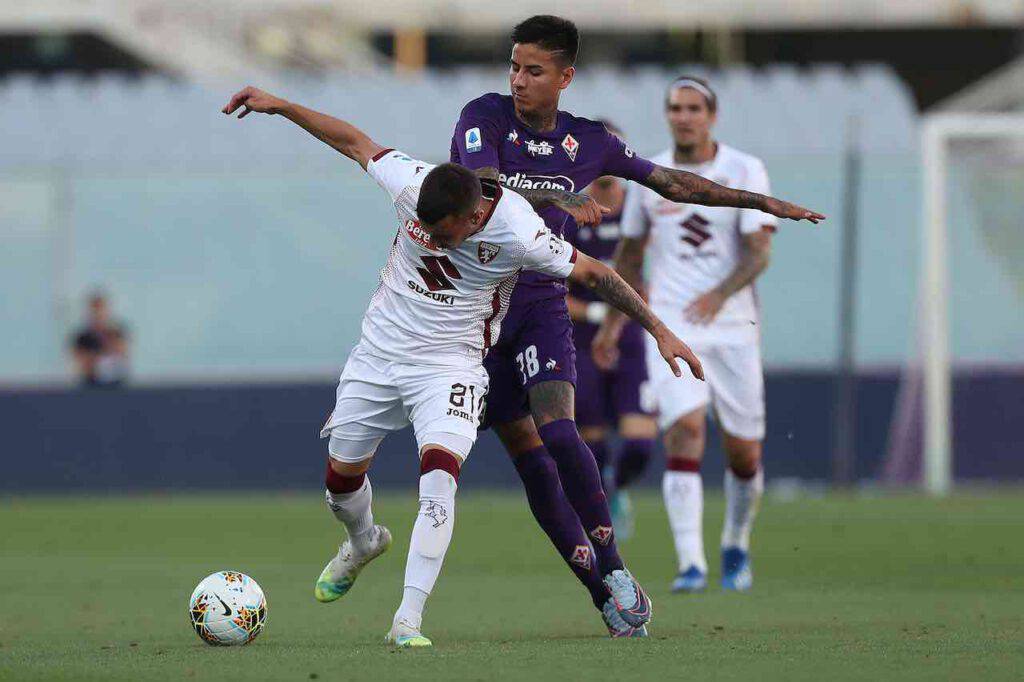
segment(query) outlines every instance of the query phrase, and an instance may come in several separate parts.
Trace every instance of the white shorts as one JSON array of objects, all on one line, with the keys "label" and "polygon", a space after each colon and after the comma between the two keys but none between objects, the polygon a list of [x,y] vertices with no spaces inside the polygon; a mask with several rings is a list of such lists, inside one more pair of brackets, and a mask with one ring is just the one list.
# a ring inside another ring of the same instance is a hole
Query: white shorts
[{"label": "white shorts", "polygon": [[658,421],[660,429],[665,430],[681,417],[711,403],[718,422],[724,431],[739,438],[751,440],[763,440],[765,431],[765,410],[763,370],[759,344],[691,346],[705,369],[706,382],[702,382],[693,377],[683,364],[683,377],[676,378],[657,350],[657,343],[648,335],[647,363],[651,385],[658,404]]},{"label": "white shorts", "polygon": [[349,356],[339,382],[334,410],[321,430],[321,439],[330,436],[329,451],[332,458],[347,462],[360,462],[372,456],[386,435],[412,424],[420,451],[427,444],[439,445],[457,454],[465,461],[475,440],[488,386],[488,376],[481,363],[464,367],[427,366],[395,362],[372,355],[359,344]]}]

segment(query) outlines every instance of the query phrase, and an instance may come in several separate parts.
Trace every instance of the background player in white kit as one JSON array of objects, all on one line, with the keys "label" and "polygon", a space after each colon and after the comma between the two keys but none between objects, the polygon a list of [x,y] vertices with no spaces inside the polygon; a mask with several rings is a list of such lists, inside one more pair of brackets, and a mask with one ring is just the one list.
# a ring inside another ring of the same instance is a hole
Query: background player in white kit
[{"label": "background player in white kit", "polygon": [[[244,88],[222,110],[227,115],[243,107],[240,118],[253,111],[282,115],[361,165],[392,198],[400,224],[377,289],[364,316],[360,341],[348,358],[339,383],[335,407],[320,436],[329,437],[326,502],[349,536],[321,573],[315,587],[315,598],[326,603],[345,595],[364,566],[387,550],[392,538],[385,527],[373,524],[371,487],[366,474],[377,447],[386,435],[412,423],[420,456],[419,511],[412,532],[402,600],[387,638],[400,646],[431,646],[420,631],[423,608],[436,580],[452,536],[455,494],[460,469],[475,440],[488,382],[482,361],[498,332],[520,270],[529,269],[588,285],[657,336],[657,347],[675,375],[682,376],[675,358],[682,358],[698,378],[704,376],[695,355],[653,315],[636,292],[609,267],[584,255],[552,233],[524,199],[456,164],[431,165],[383,147],[350,124],[275,97],[254,88]],[[608,619],[635,605],[621,605],[610,597]]]},{"label": "background player in white kit", "polygon": [[[748,590],[753,582],[748,551],[751,528],[763,490],[761,461],[765,422],[763,374],[760,350],[760,315],[753,281],[768,265],[771,239],[778,219],[758,210],[670,203],[648,189],[631,184],[621,222],[623,237],[617,257],[617,268],[635,287],[641,284],[645,250],[650,259],[648,289],[650,305],[672,329],[694,347],[706,368],[707,382],[666,380],[661,367],[648,363],[653,395],[657,396],[660,428],[663,432],[667,461],[662,490],[678,557],[679,572],[672,585],[673,591],[699,591],[706,587],[707,564],[702,537],[703,491],[700,469],[705,443],[707,404],[713,404],[728,463],[725,475],[726,515],[722,538],[722,587],[734,590]],[[684,76],[671,83],[665,101],[666,117],[675,145],[652,159],[654,163],[692,172],[728,186],[765,194],[771,193],[766,170],[761,160],[715,141],[710,131],[716,120],[717,97],[704,80]]]}]

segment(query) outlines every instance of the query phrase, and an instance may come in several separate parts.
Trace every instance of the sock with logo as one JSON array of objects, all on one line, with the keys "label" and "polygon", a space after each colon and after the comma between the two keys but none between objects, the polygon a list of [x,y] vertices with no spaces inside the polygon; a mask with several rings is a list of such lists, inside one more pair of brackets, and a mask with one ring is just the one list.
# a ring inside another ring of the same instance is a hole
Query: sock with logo
[{"label": "sock with logo", "polygon": [[432,590],[440,572],[445,554],[450,544],[455,520],[455,496],[460,464],[452,454],[438,449],[425,450],[421,459],[421,474],[419,482],[419,509],[412,532],[405,573],[403,599],[396,615],[419,627],[426,599]]},{"label": "sock with logo", "polygon": [[723,548],[736,547],[745,551],[749,550],[750,535],[764,489],[763,469],[756,464],[754,470],[730,468],[726,470],[724,483],[726,503],[725,521],[722,533],[721,544]]},{"label": "sock with logo", "polygon": [[325,495],[327,505],[333,514],[346,528],[355,553],[363,553],[368,550],[374,524],[372,512],[372,488],[369,480],[365,473],[354,476],[343,476],[335,472],[328,463],[325,479],[326,487]]},{"label": "sock with logo", "polygon": [[704,551],[702,532],[703,498],[703,488],[699,461],[693,460],[669,458],[663,478],[663,497],[677,554],[679,571],[684,571],[694,565],[706,574],[707,563]]},{"label": "sock with logo", "polygon": [[604,491],[600,474],[593,454],[580,437],[574,419],[564,419],[551,422],[538,428],[542,441],[556,463],[563,489],[591,541],[600,573],[605,576],[624,567],[616,545],[607,498]]},{"label": "sock with logo", "polygon": [[515,467],[524,485],[531,512],[565,562],[589,592],[595,606],[600,609],[609,596],[593,559],[591,546],[576,514],[566,497],[560,481],[556,464],[546,449],[541,446],[514,457]]}]

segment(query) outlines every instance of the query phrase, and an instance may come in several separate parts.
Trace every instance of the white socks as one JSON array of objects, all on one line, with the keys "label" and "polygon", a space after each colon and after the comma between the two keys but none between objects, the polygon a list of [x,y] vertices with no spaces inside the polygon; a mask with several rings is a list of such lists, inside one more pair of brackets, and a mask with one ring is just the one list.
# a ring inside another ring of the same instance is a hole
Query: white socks
[{"label": "white socks", "polygon": [[726,470],[724,484],[726,503],[725,521],[721,539],[721,547],[737,547],[748,552],[752,526],[763,494],[764,486],[763,470],[759,468],[756,474],[748,479],[740,479],[730,469]]},{"label": "white socks", "polygon": [[704,551],[702,532],[703,502],[703,488],[701,474],[696,472],[666,471],[663,477],[663,497],[679,561],[679,570],[684,571],[694,565],[706,574],[707,563]]},{"label": "white socks", "polygon": [[412,532],[405,574],[403,599],[396,616],[418,627],[421,622],[424,606],[440,572],[445,554],[451,541],[455,516],[454,504],[457,482],[447,471],[436,469],[421,475],[419,485],[419,511]]},{"label": "white socks", "polygon": [[350,493],[334,493],[326,490],[326,503],[336,518],[345,525],[355,553],[365,553],[369,548],[369,544],[374,523],[371,507],[372,497],[372,489],[368,476],[360,489]]}]

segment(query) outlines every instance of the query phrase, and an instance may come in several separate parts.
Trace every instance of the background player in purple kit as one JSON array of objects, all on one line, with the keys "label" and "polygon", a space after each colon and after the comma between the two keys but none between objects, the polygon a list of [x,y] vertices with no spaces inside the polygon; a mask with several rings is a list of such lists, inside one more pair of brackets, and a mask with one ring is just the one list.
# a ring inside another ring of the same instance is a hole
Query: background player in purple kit
[{"label": "background player in purple kit", "polygon": [[[642,327],[631,323],[626,325],[619,340],[616,362],[611,370],[603,370],[596,365],[591,352],[592,341],[609,310],[608,305],[584,288],[570,284],[567,305],[573,323],[577,363],[575,415],[581,436],[594,455],[604,482],[604,488],[609,500],[616,537],[623,540],[632,534],[634,524],[626,488],[642,474],[650,458],[657,434],[657,423],[651,413],[653,400],[649,394]],[[580,226],[571,220],[566,227],[564,238],[586,254],[606,262],[612,262],[621,235],[620,218],[626,195],[625,182],[611,176],[601,176],[585,192],[599,204],[610,209],[598,226]],[[614,429],[621,439],[618,452],[611,452],[608,436]],[[622,139],[622,131],[606,120],[601,121],[610,132]]]},{"label": "background player in purple kit", "polygon": [[[609,508],[594,456],[581,438],[574,420],[575,355],[564,281],[524,271],[513,293],[500,338],[485,360],[491,387],[487,419],[513,458],[536,519],[589,592],[613,636],[643,636],[651,613],[649,599],[627,570],[617,550]],[[574,23],[555,16],[534,16],[514,27],[510,72],[511,97],[491,92],[465,105],[453,135],[450,158],[526,196],[551,230],[560,235],[574,218],[585,224],[597,224],[601,211],[594,199],[574,194],[601,176],[610,175],[637,181],[675,202],[757,208],[783,218],[821,220],[821,214],[757,193],[730,189],[688,172],[659,166],[639,157],[600,123],[558,110],[560,92],[572,82],[580,37]]]}]

